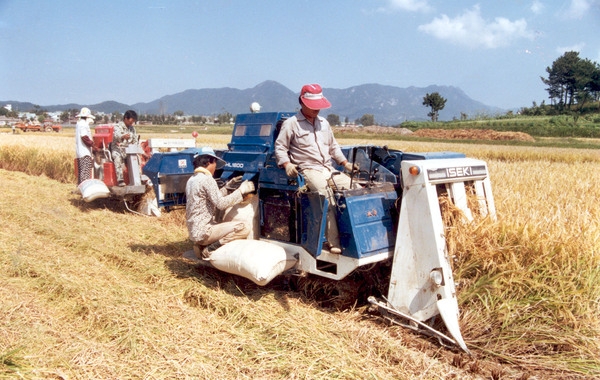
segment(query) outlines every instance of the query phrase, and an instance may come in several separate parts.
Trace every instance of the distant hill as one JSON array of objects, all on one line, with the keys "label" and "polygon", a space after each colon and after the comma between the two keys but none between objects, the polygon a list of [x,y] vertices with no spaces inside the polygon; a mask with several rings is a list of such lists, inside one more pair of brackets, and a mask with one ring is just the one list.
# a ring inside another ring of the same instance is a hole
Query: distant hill
[{"label": "distant hill", "polygon": [[[366,114],[373,114],[377,123],[383,125],[396,125],[407,120],[429,120],[427,114],[430,109],[422,105],[423,97],[428,93],[438,92],[441,96],[447,99],[446,107],[439,114],[439,120],[450,120],[460,117],[462,112],[468,115],[504,113],[505,110],[478,102],[468,97],[461,89],[451,86],[440,86],[434,85],[423,88],[414,87],[402,88],[377,84],[365,84],[343,89],[324,88],[324,94],[332,102],[332,108],[322,111],[322,115],[337,114],[343,122],[347,117],[351,122]],[[293,111],[298,109],[298,90],[293,91],[274,81],[265,81],[252,88],[243,90],[231,88],[203,89],[191,89],[171,95],[167,95],[151,102],[128,105],[112,101],[107,101],[93,105],[87,105],[92,111],[110,113],[117,111],[122,113],[132,108],[141,114],[172,114],[177,111],[182,111],[187,115],[214,115],[226,112],[234,114],[248,112],[251,102],[258,102],[262,107],[261,112],[278,111]],[[39,106],[47,111],[61,111],[69,109],[78,109],[83,106],[76,104]],[[13,110],[28,111],[34,109],[34,104],[14,101],[5,101],[1,104],[13,104]]]},{"label": "distant hill", "polygon": [[11,104],[13,111],[22,112],[29,112],[35,110],[36,108],[45,110],[49,112],[56,112],[74,109],[78,110],[85,106],[90,108],[94,112],[102,112],[106,113],[119,112],[123,113],[127,110],[132,108],[132,106],[114,101],[107,101],[93,105],[84,105],[72,103],[68,104],[43,106],[37,105],[29,102],[9,101],[0,101],[0,105]]}]

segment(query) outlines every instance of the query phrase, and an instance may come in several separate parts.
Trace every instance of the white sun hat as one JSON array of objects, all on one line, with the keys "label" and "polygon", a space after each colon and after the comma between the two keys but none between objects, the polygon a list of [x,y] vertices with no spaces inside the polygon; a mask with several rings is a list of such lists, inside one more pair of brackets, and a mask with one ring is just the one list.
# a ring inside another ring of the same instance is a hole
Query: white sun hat
[{"label": "white sun hat", "polygon": [[92,114],[89,108],[85,107],[83,107],[78,115],[76,115],[76,117],[83,118],[88,118],[95,119],[95,118]]}]

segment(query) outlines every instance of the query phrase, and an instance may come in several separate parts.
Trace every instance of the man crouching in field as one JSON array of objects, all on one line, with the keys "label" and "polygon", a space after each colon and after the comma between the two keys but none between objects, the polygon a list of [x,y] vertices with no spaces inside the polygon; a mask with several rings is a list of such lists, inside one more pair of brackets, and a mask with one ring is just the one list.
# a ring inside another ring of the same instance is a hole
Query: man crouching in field
[{"label": "man crouching in field", "polygon": [[238,239],[245,239],[250,231],[250,226],[243,222],[236,221],[217,223],[215,217],[217,210],[224,210],[243,201],[243,196],[255,190],[254,183],[246,180],[240,184],[239,188],[227,196],[228,188],[233,187],[233,183],[241,181],[241,177],[232,178],[223,188],[219,189],[216,181],[213,177],[214,173],[225,165],[225,161],[216,156],[213,149],[209,147],[204,147],[193,157],[194,174],[188,181],[186,185],[186,219],[189,237],[194,243],[194,252],[199,259],[208,259],[211,253],[228,242]]}]

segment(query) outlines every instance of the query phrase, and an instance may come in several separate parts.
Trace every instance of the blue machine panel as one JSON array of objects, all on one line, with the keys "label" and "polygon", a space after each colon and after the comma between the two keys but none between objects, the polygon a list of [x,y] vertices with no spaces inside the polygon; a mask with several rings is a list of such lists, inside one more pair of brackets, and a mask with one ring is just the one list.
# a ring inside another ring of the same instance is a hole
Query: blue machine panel
[{"label": "blue machine panel", "polygon": [[150,178],[157,198],[158,207],[167,207],[185,204],[185,188],[188,180],[194,173],[193,161],[193,156],[197,153],[197,149],[192,148],[176,152],[154,153],[143,168],[143,173]]},{"label": "blue machine panel", "polygon": [[274,142],[278,134],[278,129],[284,120],[296,114],[293,112],[266,112],[260,113],[240,114],[236,116],[236,121],[231,141],[228,145],[229,151],[262,152],[273,152]]},{"label": "blue machine panel", "polygon": [[320,255],[325,237],[326,216],[329,202],[322,194],[316,193],[303,193],[301,196],[301,245],[310,253],[316,257]]},{"label": "blue machine panel", "polygon": [[[392,216],[392,212],[397,195],[392,185],[388,184],[369,193],[364,191],[358,196],[346,196],[339,200],[344,202],[346,207],[341,210],[339,227],[340,239],[344,255],[356,258],[361,258],[392,250],[395,244],[396,234]],[[350,195],[351,191],[345,194]]]},{"label": "blue machine panel", "polygon": [[260,113],[240,114],[236,116],[236,122],[232,133],[232,137],[227,150],[219,152],[220,157],[224,159],[227,163],[221,176],[225,180],[233,176],[242,174],[244,179],[253,179],[258,172],[264,167],[266,162],[270,157],[274,150],[274,144],[280,127],[284,120],[296,114],[292,112],[266,112]]},{"label": "blue machine panel", "polygon": [[263,166],[266,159],[266,154],[254,152],[244,152],[228,151],[223,153],[222,158],[227,162],[224,167],[222,177],[227,178],[235,172],[239,172],[248,173],[250,178],[254,174],[258,173]]}]

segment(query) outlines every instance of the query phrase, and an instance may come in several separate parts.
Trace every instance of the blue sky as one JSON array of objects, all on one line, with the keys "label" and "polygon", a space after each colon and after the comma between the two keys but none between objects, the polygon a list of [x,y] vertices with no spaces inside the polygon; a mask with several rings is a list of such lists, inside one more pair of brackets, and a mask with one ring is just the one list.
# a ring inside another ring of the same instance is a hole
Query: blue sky
[{"label": "blue sky", "polygon": [[112,100],[128,104],[146,102],[190,89],[230,87],[240,89],[251,88],[266,80],[274,80],[297,92],[304,83],[320,83],[323,87],[343,89],[362,84],[375,83],[400,87],[423,87],[434,84],[460,87],[469,97],[491,106],[518,108],[548,99],[540,76],[546,76],[545,68],[566,51],[580,51],[580,56],[600,63],[600,0],[492,0],[484,1],[456,0],[294,0],[205,0],[201,1],[149,0],[92,1],[88,0],[0,0],[0,101],[28,101],[40,105],[76,103],[86,105]]}]

